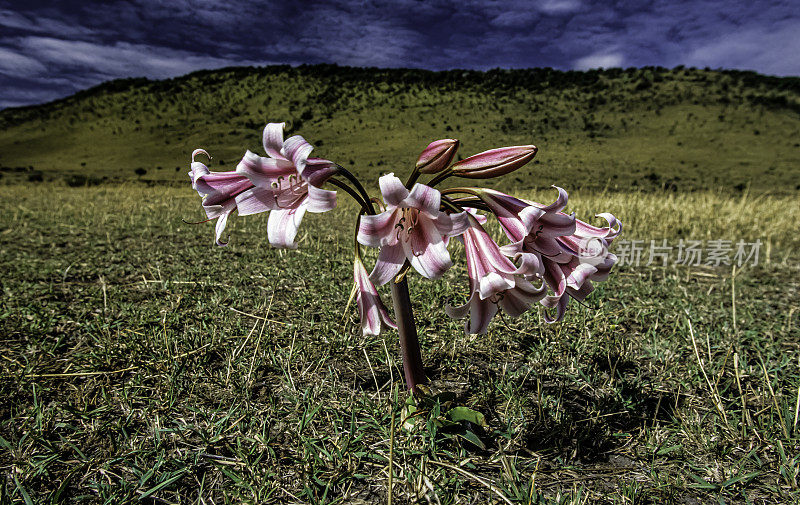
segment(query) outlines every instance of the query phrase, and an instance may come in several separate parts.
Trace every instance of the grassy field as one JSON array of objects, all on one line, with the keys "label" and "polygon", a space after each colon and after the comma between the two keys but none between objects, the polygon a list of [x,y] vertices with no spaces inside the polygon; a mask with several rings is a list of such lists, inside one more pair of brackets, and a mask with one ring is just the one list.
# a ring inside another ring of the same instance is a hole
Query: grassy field
[{"label": "grassy field", "polygon": [[[682,68],[559,72],[550,69],[434,72],[313,66],[221,69],[164,81],[114,81],[50,104],[0,112],[0,503],[387,503],[590,503],[791,503],[800,501],[800,292],[800,190],[800,79]],[[455,399],[429,408],[411,430],[403,424],[404,393],[396,332],[362,338],[354,306],[346,307],[352,281],[352,205],[342,193],[340,208],[327,215],[306,215],[297,251],[277,251],[267,244],[265,215],[231,220],[229,247],[214,247],[211,224],[188,225],[204,217],[186,176],[189,152],[203,146],[214,155],[212,170],[232,169],[247,148],[260,152],[260,132],[267,121],[285,121],[317,146],[315,152],[356,172],[374,192],[379,174],[405,171],[428,141],[444,137],[460,138],[463,156],[496,146],[535,143],[540,149],[535,162],[494,185],[543,202],[554,199],[553,183],[570,191],[570,209],[586,220],[595,212],[610,211],[624,222],[623,240],[643,240],[643,264],[619,266],[582,306],[574,303],[562,324],[545,325],[539,308],[518,319],[496,319],[487,336],[464,336],[462,325],[443,314],[443,304],[463,302],[467,287],[462,250],[452,244],[456,265],[440,283],[409,276],[427,373],[434,389]],[[681,240],[762,242],[758,264],[741,268],[646,265],[651,240],[677,247]],[[468,426],[479,439],[437,426],[438,415],[451,404],[470,407],[486,415],[487,427]]]},{"label": "grassy field", "polygon": [[[403,393],[395,332],[362,338],[354,307],[345,308],[351,284],[351,207],[345,199],[333,214],[306,216],[298,251],[281,252],[268,247],[264,215],[232,220],[228,248],[212,246],[212,224],[186,225],[202,218],[197,195],[188,187],[126,183],[71,188],[59,181],[0,185],[1,300],[0,305],[0,502],[30,503],[386,503],[390,491],[395,503],[792,503],[800,500],[800,430],[797,407],[800,383],[798,312],[800,267],[797,196],[731,189],[657,192],[574,189],[582,183],[564,173],[558,176],[580,218],[596,211],[611,211],[625,222],[625,240],[729,239],[765,242],[758,266],[733,271],[730,267],[622,266],[589,298],[587,307],[573,304],[563,324],[545,325],[538,309],[517,320],[496,320],[487,336],[468,336],[440,310],[445,303],[465,299],[464,259],[459,257],[444,283],[409,277],[427,371],[435,389],[455,393],[456,403],[485,413],[489,427],[478,431],[483,448],[434,427],[435,411],[410,431],[402,426]],[[174,157],[184,164],[188,150],[202,139],[183,138]],[[551,201],[554,191],[528,189],[523,193],[541,201]],[[557,177],[543,165],[531,167],[544,180]]]}]

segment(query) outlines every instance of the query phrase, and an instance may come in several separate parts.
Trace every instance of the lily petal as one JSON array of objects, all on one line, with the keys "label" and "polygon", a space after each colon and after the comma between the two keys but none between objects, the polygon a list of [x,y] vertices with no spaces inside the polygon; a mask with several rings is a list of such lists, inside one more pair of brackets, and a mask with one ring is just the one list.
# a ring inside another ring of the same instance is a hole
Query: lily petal
[{"label": "lily petal", "polygon": [[576,220],[576,234],[583,236],[590,236],[604,238],[610,243],[621,231],[622,224],[613,214],[607,213],[596,214],[596,217],[600,217],[604,219],[608,222],[608,226],[601,228],[591,225],[580,220]]},{"label": "lily petal", "polygon": [[541,227],[539,235],[543,237],[555,237],[571,235],[575,233],[577,220],[574,213],[569,215],[559,212],[547,212],[542,215],[538,222]]},{"label": "lily petal", "polygon": [[531,211],[531,205],[524,201],[498,191],[482,188],[479,194],[480,198],[487,204],[500,223],[509,239],[515,242],[521,241],[530,232],[535,220],[539,218],[540,212],[535,207]]},{"label": "lily petal", "polygon": [[497,305],[487,300],[481,300],[477,293],[473,293],[465,305],[454,307],[449,304],[445,306],[445,311],[448,316],[454,319],[461,319],[469,316],[464,326],[466,334],[484,334],[488,332],[488,326],[498,309]]},{"label": "lily petal", "polygon": [[300,224],[306,211],[306,205],[302,204],[296,208],[275,210],[270,213],[268,220],[268,238],[271,245],[277,248],[289,248],[294,249],[298,247],[294,241]]},{"label": "lily petal", "polygon": [[571,271],[566,279],[567,286],[574,289],[579,290],[584,283],[587,282],[591,275],[597,272],[597,268],[587,263],[580,263],[576,260],[572,260],[578,264],[574,265],[570,264]]},{"label": "lily petal", "polygon": [[382,324],[393,328],[397,327],[389,315],[387,310],[380,298],[375,287],[370,280],[365,268],[359,257],[354,263],[354,278],[357,289],[356,294],[356,300],[362,326],[362,333],[365,335],[376,335],[380,334]]},{"label": "lily petal", "polygon": [[512,274],[517,271],[517,267],[503,254],[498,246],[483,228],[474,220],[472,224],[472,228],[468,231],[469,239],[473,242],[471,245],[475,250],[478,261],[488,265],[492,269],[504,274]]},{"label": "lily petal", "polygon": [[533,303],[542,299],[546,293],[546,286],[543,282],[539,288],[537,288],[527,280],[519,277],[516,281],[516,287],[506,292],[499,302],[500,307],[502,308],[503,312],[513,318],[518,317],[529,309]]},{"label": "lily petal", "polygon": [[417,183],[412,188],[408,196],[402,202],[401,207],[416,208],[433,218],[439,215],[441,202],[441,194],[438,190],[422,184]]},{"label": "lily petal", "polygon": [[200,192],[197,187],[196,181],[201,177],[210,173],[210,172],[206,165],[200,162],[192,162],[190,166],[190,170],[189,175],[191,179],[193,189],[198,190],[198,193],[202,196],[204,193]]},{"label": "lily petal", "polygon": [[[449,237],[460,235],[466,231],[470,225],[468,214],[465,210],[464,212],[452,214],[441,213],[433,220],[439,232],[442,236]],[[481,216],[484,222],[487,221],[485,217]],[[480,220],[477,216],[476,218],[480,223]]]},{"label": "lily petal", "polygon": [[294,165],[289,161],[282,159],[270,158],[262,157],[248,150],[243,157],[236,168],[236,173],[243,176],[247,177],[254,185],[266,188],[271,188],[273,184],[278,182],[280,178],[287,178],[296,172]]},{"label": "lily petal", "polygon": [[559,264],[547,258],[543,258],[543,262],[545,267],[544,278],[547,283],[554,292],[556,297],[559,297],[563,295],[567,287],[566,278]]},{"label": "lily petal", "polygon": [[559,212],[563,210],[567,205],[568,201],[568,194],[566,190],[557,186],[551,186],[558,190],[558,197],[551,205],[545,206],[532,202],[546,212]]},{"label": "lily petal", "polygon": [[270,157],[278,159],[286,159],[283,152],[283,144],[284,146],[283,134],[285,122],[279,123],[268,123],[264,129],[262,138],[265,151]]},{"label": "lily petal", "polygon": [[337,204],[336,192],[322,189],[308,183],[308,211],[314,213],[326,212],[335,208]]},{"label": "lily petal", "polygon": [[579,301],[583,301],[594,289],[594,287],[591,282],[587,280],[581,287],[577,290],[570,288],[567,290],[570,296],[571,297]]},{"label": "lily petal", "polygon": [[432,220],[424,214],[419,213],[417,225],[411,234],[410,240],[401,241],[406,257],[414,268],[422,275],[429,279],[437,279],[452,266],[451,258],[441,236]]},{"label": "lily petal", "polygon": [[302,174],[306,166],[306,162],[308,157],[313,150],[313,146],[306,141],[302,136],[296,135],[284,140],[284,151],[287,158],[291,160],[295,167],[298,173]]},{"label": "lily petal", "polygon": [[305,169],[301,172],[301,177],[312,185],[320,186],[332,176],[336,174],[339,168],[334,162],[319,158],[309,158],[306,160]]},{"label": "lily petal", "polygon": [[491,321],[498,311],[498,305],[487,300],[481,300],[473,294],[470,300],[470,311],[469,318],[465,326],[466,333],[471,334],[484,334],[488,333],[488,326]]},{"label": "lily petal", "polygon": [[397,235],[394,229],[399,217],[399,209],[385,211],[376,215],[365,215],[361,217],[357,237],[357,241],[361,244],[372,247],[381,247],[388,244],[395,244],[397,241]]},{"label": "lily petal", "polygon": [[230,209],[221,213],[217,219],[215,226],[215,241],[217,245],[222,246],[226,246],[228,242],[222,242],[221,237],[223,232],[226,227],[228,217],[232,211],[234,207],[230,207]]},{"label": "lily petal", "polygon": [[556,314],[553,319],[546,310],[544,313],[544,318],[547,323],[553,323],[561,321],[565,314],[566,308],[569,302],[569,296],[547,296],[539,302],[546,307],[551,308],[556,307]]},{"label": "lily petal", "polygon": [[275,193],[271,190],[259,187],[254,187],[237,195],[235,199],[238,215],[243,216],[255,214],[267,211],[279,209],[276,198]]},{"label": "lily petal", "polygon": [[503,276],[495,272],[489,272],[479,280],[479,286],[478,291],[479,295],[482,300],[489,298],[496,293],[502,292],[514,288],[515,284],[513,277],[509,276]]},{"label": "lily petal", "polygon": [[380,286],[385,284],[395,277],[400,270],[406,259],[402,245],[398,244],[381,246],[381,248],[376,263],[370,275],[370,280],[375,284]]},{"label": "lily petal", "polygon": [[459,306],[454,306],[447,303],[444,308],[445,312],[450,318],[455,319],[461,319],[465,317],[469,313],[470,305],[470,300],[476,295],[473,293],[468,301],[464,304]]},{"label": "lily petal", "polygon": [[253,186],[251,182],[245,177],[234,172],[211,172],[198,176],[194,181],[196,190],[202,195],[207,195],[204,201],[208,204],[211,205],[227,201],[243,191]]},{"label": "lily petal", "polygon": [[399,206],[410,194],[401,181],[392,172],[379,178],[379,185],[384,202],[388,205],[395,206]]},{"label": "lily petal", "polygon": [[608,254],[600,263],[593,265],[597,268],[597,272],[592,275],[589,279],[596,281],[604,281],[608,278],[611,269],[618,259],[617,256],[612,253],[608,253]]}]

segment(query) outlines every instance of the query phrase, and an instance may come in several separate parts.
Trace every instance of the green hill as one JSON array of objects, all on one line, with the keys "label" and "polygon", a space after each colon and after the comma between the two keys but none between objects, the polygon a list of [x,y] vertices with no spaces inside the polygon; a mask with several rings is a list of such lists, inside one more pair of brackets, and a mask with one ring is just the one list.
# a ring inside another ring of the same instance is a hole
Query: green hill
[{"label": "green hill", "polygon": [[689,190],[715,188],[793,193],[800,189],[800,78],[774,78],[750,72],[652,68],[565,72],[550,69],[434,72],[418,70],[361,69],[322,65],[296,67],[231,68],[198,72],[170,80],[129,79],[113,81],[46,105],[0,110],[0,182],[63,180],[73,185],[122,180],[185,183],[189,153],[199,146],[213,154],[212,170],[233,169],[246,148],[260,153],[260,132],[267,121],[289,121],[290,131],[300,133],[317,146],[315,154],[335,161],[371,178],[388,171],[406,171],[427,142],[448,136],[461,139],[463,156],[496,146],[533,143],[541,149],[535,162],[500,184],[526,189],[544,187],[557,182],[572,189],[582,187],[651,190]]}]

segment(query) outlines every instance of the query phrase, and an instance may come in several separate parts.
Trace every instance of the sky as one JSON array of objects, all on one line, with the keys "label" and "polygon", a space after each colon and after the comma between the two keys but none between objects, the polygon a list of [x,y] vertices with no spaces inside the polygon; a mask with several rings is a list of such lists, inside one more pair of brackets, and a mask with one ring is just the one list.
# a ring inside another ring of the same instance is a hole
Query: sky
[{"label": "sky", "polygon": [[243,65],[332,63],[351,66],[410,67],[437,70],[459,68],[474,69],[548,67],[579,70],[602,67],[687,66],[751,70],[778,76],[800,76],[800,4],[796,1],[681,0],[626,0],[610,1],[570,0],[374,0],[334,0],[322,2],[233,0],[216,2],[205,0],[8,1],[0,0],[0,108],[41,103],[60,98],[111,79],[130,77],[169,78],[197,70]]}]

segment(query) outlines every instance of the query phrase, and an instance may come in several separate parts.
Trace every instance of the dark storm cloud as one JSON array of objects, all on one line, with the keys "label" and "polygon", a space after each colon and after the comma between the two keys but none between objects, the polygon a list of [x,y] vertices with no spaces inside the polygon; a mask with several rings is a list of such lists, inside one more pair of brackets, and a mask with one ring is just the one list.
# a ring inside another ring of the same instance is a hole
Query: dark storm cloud
[{"label": "dark storm cloud", "polygon": [[660,65],[669,67],[679,65],[749,69],[776,75],[800,75],[800,16],[792,2],[673,1],[501,0],[397,0],[393,1],[341,0],[322,2],[265,2],[241,0],[214,2],[208,0],[61,1],[33,7],[33,3],[0,1],[0,108],[51,100],[112,78],[140,76],[159,78],[175,76],[199,69],[238,65],[333,63],[344,65],[439,69],[549,66],[561,69],[583,69],[596,67]]}]

